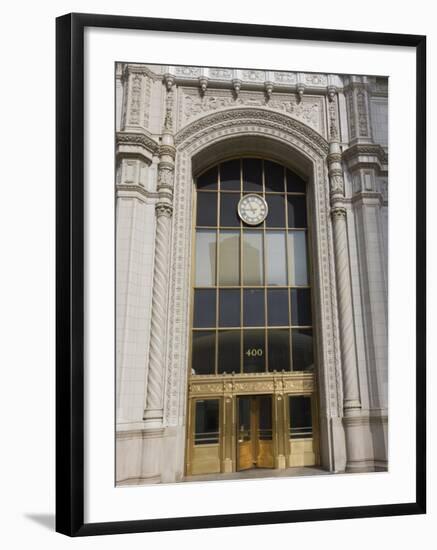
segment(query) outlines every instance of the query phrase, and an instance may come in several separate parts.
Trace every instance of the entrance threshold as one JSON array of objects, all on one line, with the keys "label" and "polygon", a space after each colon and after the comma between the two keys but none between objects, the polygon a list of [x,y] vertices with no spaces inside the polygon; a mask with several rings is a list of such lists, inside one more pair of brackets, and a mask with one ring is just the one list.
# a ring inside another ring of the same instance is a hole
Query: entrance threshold
[{"label": "entrance threshold", "polygon": [[327,475],[333,473],[317,467],[292,467],[294,468],[280,469],[258,468],[228,473],[205,474],[185,476],[182,481],[188,482],[197,481],[212,481],[246,479],[275,478],[304,476],[321,475]]}]

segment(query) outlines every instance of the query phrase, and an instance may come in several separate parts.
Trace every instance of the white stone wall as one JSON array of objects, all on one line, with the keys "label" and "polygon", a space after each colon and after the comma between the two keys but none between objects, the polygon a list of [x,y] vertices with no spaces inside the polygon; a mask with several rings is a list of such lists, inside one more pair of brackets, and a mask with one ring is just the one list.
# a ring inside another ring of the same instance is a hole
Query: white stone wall
[{"label": "white stone wall", "polygon": [[[387,414],[387,164],[382,146],[387,146],[387,85],[381,78],[299,73],[143,65],[118,65],[116,72],[116,128],[119,133],[117,185],[117,300],[117,479],[126,483],[175,480],[182,477],[185,437],[185,403],[189,329],[188,325],[189,281],[183,273],[191,268],[189,264],[181,266],[179,258],[189,257],[190,249],[185,232],[191,223],[191,158],[209,141],[202,127],[202,120],[217,114],[214,130],[217,143],[217,160],[228,149],[224,138],[233,139],[235,151],[248,143],[260,145],[260,126],[252,119],[232,129],[232,109],[245,108],[271,113],[261,130],[276,140],[278,149],[273,154],[292,163],[308,155],[312,146],[303,139],[287,143],[275,117],[285,117],[291,129],[295,120],[306,132],[306,139],[320,141],[317,147],[331,139],[332,108],[335,104],[340,152],[343,156],[344,197],[353,315],[353,331],[361,412],[354,428],[364,465],[384,465],[387,454],[387,425],[380,419]],[[165,123],[175,135],[177,176],[175,181],[172,246],[168,279],[170,301],[169,334],[163,377],[165,389],[162,431],[149,431],[143,420],[146,404],[153,276],[157,191],[157,165]],[[346,462],[342,415],[342,391],[341,370],[345,368],[339,359],[338,318],[334,310],[331,349],[323,352],[322,362],[335,361],[335,370],[320,379],[325,383],[321,423],[325,431],[325,465],[334,471],[343,470]],[[304,170],[318,169],[314,185],[324,186],[327,181],[326,152],[323,170],[319,161],[310,160]],[[331,298],[324,294],[319,302],[321,320],[326,307],[337,307],[335,289],[331,288]],[[329,260],[321,255],[316,263],[321,270],[325,262],[332,261],[332,242],[325,250]],[[328,197],[318,215],[330,221],[330,206]],[[184,322],[182,334],[175,334],[172,315]],[[178,161],[182,143],[187,143],[183,162]],[[194,135],[192,144],[186,141],[188,129]],[[171,343],[177,337],[178,349]],[[182,280],[186,286],[178,290]]]}]

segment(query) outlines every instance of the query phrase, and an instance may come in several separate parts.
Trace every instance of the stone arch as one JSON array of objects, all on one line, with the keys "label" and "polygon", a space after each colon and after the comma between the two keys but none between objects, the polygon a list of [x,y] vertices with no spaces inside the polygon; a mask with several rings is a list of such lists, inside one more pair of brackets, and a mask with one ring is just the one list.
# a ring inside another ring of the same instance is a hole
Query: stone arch
[{"label": "stone arch", "polygon": [[[313,259],[313,273],[317,274],[313,281],[319,394],[321,410],[321,457],[323,466],[330,470],[336,470],[341,459],[334,456],[332,438],[344,437],[341,424],[342,408],[342,390],[333,247],[330,213],[329,185],[326,159],[329,149],[327,141],[313,129],[287,115],[266,109],[242,108],[234,108],[204,116],[181,129],[175,136],[176,156],[171,257],[169,315],[167,362],[165,418],[167,426],[182,426],[186,410],[187,365],[189,365],[189,340],[190,328],[188,303],[190,304],[193,206],[193,172],[201,171],[213,159],[218,162],[230,154],[255,153],[260,151],[306,176],[309,182],[308,196],[310,205],[311,233],[311,255]],[[183,451],[180,455],[183,469]]]}]

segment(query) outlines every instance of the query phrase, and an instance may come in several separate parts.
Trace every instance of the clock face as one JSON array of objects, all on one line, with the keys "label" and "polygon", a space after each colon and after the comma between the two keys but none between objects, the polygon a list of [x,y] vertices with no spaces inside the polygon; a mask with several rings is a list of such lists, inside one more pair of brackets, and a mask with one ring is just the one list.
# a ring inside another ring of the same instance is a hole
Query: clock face
[{"label": "clock face", "polygon": [[257,225],[263,222],[267,216],[268,212],[268,207],[266,201],[261,196],[254,194],[249,194],[242,197],[238,204],[238,213],[241,219],[248,225]]}]

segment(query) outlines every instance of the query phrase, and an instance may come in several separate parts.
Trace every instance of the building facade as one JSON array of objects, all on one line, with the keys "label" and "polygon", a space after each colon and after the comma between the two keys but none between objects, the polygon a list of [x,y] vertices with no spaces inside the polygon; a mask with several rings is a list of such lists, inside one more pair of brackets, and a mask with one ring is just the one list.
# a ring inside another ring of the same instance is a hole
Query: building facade
[{"label": "building facade", "polygon": [[116,480],[119,485],[183,481],[189,475],[230,473],[253,468],[279,469],[312,466],[335,473],[387,470],[388,329],[387,293],[388,221],[388,79],[383,77],[137,64],[116,64]]}]

